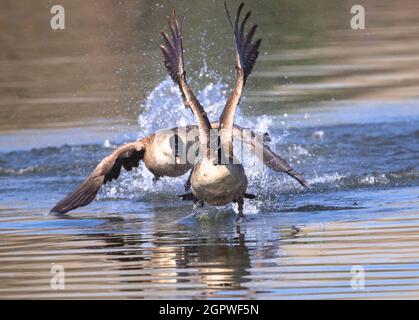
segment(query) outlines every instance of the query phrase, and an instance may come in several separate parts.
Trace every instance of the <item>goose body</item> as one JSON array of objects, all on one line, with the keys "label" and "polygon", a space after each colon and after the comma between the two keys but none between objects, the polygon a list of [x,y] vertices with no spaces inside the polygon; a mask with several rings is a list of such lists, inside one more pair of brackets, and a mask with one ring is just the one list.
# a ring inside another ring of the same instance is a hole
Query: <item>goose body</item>
[{"label": "goose body", "polygon": [[[174,134],[172,130],[162,130],[157,133],[151,135],[145,148],[143,159],[145,165],[149,171],[153,173],[157,177],[164,177],[162,176],[175,177],[181,176],[193,168],[193,164],[186,161],[183,164],[180,160],[182,156],[181,154],[182,150],[187,151],[192,143],[192,141],[188,141],[186,136],[179,133],[185,130],[177,130],[178,133]],[[176,148],[178,148],[178,154],[176,154]]]},{"label": "goose body", "polygon": [[196,164],[192,172],[191,179],[191,187],[193,195],[198,199],[202,200],[211,205],[218,206],[222,206],[234,202],[244,194],[247,188],[248,183],[244,168],[241,164],[228,164],[222,165],[214,164],[214,161],[206,158]]}]

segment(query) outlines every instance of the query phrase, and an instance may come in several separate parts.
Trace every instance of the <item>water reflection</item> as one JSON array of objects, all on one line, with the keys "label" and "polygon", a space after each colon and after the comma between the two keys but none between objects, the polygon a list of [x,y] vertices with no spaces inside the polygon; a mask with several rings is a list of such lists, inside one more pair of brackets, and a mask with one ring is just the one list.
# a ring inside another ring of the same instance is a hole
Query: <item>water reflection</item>
[{"label": "water reflection", "polygon": [[[245,297],[252,293],[245,284],[252,278],[250,269],[262,269],[273,265],[269,262],[278,257],[279,248],[277,241],[256,240],[253,235],[247,236],[250,230],[233,225],[215,232],[213,228],[200,224],[194,227],[182,225],[172,225],[172,232],[165,231],[165,226],[151,230],[144,229],[142,233],[115,234],[115,224],[128,225],[125,230],[142,221],[128,220],[113,215],[100,219],[104,222],[96,227],[97,233],[92,231],[70,235],[53,234],[49,235],[13,235],[0,242],[0,273],[3,279],[0,289],[0,294],[4,297],[16,297],[27,298],[36,296],[40,298],[55,297],[117,297],[160,298],[176,296],[178,298],[204,298],[220,296],[231,297]],[[51,264],[61,264],[66,270],[66,286],[64,291],[54,291],[49,286]],[[293,226],[283,228],[276,234],[285,240],[297,237],[300,229]],[[37,234],[41,231],[32,230]]]},{"label": "water reflection", "polygon": [[[397,216],[349,222],[307,223],[307,214],[303,224],[287,224],[290,218],[275,216],[260,216],[240,226],[227,223],[234,220],[233,214],[225,216],[221,227],[204,221],[196,221],[191,225],[163,222],[159,213],[145,219],[136,215],[101,214],[97,219],[102,223],[80,225],[78,233],[66,234],[46,228],[49,223],[44,223],[45,229],[38,229],[39,225],[25,227],[26,235],[9,232],[0,239],[0,296],[10,298],[124,298],[173,298],[194,299],[215,297],[222,298],[326,298],[415,296],[413,291],[419,286],[416,275],[419,269],[417,262],[417,227],[419,223],[413,213],[406,212]],[[367,276],[366,283],[368,290],[354,290],[350,287],[351,267],[355,264],[365,266]],[[66,269],[66,290],[51,290],[50,284],[52,264],[60,264]],[[410,201],[406,200],[397,205],[410,207]],[[89,222],[89,215],[82,215],[77,218]],[[57,217],[49,216],[46,220],[55,221]],[[68,224],[67,227],[74,230],[75,225]],[[64,218],[69,223],[76,219]]]},{"label": "water reflection", "polygon": [[[242,283],[246,281],[243,276],[249,275],[250,261],[249,251],[246,245],[245,234],[237,227],[235,233],[230,235],[220,235],[212,234],[209,238],[204,235],[197,236],[188,232],[184,233],[180,232],[176,233],[176,239],[171,233],[157,232],[153,234],[150,241],[145,242],[140,235],[103,236],[104,244],[100,247],[109,254],[106,260],[116,266],[121,276],[120,283],[125,283],[130,286],[126,290],[142,291],[148,288],[158,288],[159,291],[172,288],[182,291],[186,289],[201,290],[201,297],[210,296],[212,292],[219,291],[242,290]],[[140,287],[132,287],[136,282]]]}]

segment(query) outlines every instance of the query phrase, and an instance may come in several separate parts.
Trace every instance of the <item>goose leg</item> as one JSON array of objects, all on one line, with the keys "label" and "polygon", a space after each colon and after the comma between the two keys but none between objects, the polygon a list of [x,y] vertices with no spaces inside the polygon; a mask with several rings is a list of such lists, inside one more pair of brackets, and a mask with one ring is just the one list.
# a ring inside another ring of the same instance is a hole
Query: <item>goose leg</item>
[{"label": "goose leg", "polygon": [[194,204],[198,204],[201,208],[204,207],[204,200],[200,200],[193,195],[193,193],[188,193],[186,194],[178,195],[182,200],[187,201],[193,201]]},{"label": "goose leg", "polygon": [[242,218],[244,217],[243,210],[244,198],[245,197],[241,196],[237,199],[238,209],[238,216],[236,218],[236,222],[237,222]]},{"label": "goose leg", "polygon": [[190,190],[191,186],[191,178],[193,170],[194,169],[191,169],[187,180],[184,185],[184,190],[186,191]]},{"label": "goose leg", "polygon": [[153,183],[155,183],[160,180],[161,176],[155,175],[154,175],[153,179]]}]

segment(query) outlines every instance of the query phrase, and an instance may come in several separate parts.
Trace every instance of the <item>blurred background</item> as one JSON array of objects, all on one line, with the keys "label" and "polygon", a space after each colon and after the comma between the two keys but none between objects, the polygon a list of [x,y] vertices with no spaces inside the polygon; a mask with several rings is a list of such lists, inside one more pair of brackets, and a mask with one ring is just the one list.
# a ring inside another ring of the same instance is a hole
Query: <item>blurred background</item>
[{"label": "blurred background", "polygon": [[[195,88],[202,87],[207,78],[197,76],[203,67],[218,73],[229,83],[234,79],[232,35],[220,1],[110,1],[59,1],[65,7],[65,30],[52,30],[50,25],[52,1],[13,1],[1,0],[0,39],[2,46],[0,54],[0,131],[5,131],[34,128],[48,128],[93,125],[109,121],[136,124],[139,111],[137,105],[166,75],[159,48],[161,41],[159,31],[165,28],[165,18],[175,6],[180,14],[185,13],[184,47],[188,73]],[[362,2],[366,13],[366,30],[351,30],[350,25],[352,1],[276,1],[264,1],[262,5],[247,4],[253,10],[253,20],[259,25],[258,36],[263,38],[262,51],[252,78],[248,83],[246,94],[249,104],[242,106],[245,113],[256,115],[267,113],[300,112],[298,108],[312,106],[334,100],[395,100],[417,98],[419,94],[419,41],[418,1],[412,0],[392,2],[371,0]],[[229,4],[233,11],[238,1]]]}]

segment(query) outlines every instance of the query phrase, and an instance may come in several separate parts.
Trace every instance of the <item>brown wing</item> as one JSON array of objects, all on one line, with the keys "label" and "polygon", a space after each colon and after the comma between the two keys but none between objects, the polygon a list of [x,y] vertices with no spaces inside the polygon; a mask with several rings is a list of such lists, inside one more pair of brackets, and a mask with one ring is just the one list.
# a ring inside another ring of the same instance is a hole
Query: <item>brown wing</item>
[{"label": "brown wing", "polygon": [[146,138],[139,141],[126,144],[119,147],[108,156],[102,160],[92,173],[83,181],[81,185],[59,202],[51,209],[50,213],[65,213],[88,204],[95,198],[102,185],[119,177],[122,166],[126,171],[131,171],[134,167],[138,167],[140,160],[142,160],[144,155]]},{"label": "brown wing", "polygon": [[183,20],[180,27],[176,18],[175,10],[173,8],[172,15],[173,16],[167,17],[169,27],[171,32],[170,37],[166,32],[161,31],[165,44],[160,46],[164,57],[164,62],[167,69],[172,79],[176,84],[180,85],[181,78],[184,74],[183,48],[182,37],[181,33],[183,25]]},{"label": "brown wing", "polygon": [[259,53],[258,49],[259,49],[262,40],[260,39],[253,41],[253,37],[257,29],[257,25],[253,25],[247,33],[245,33],[245,26],[251,14],[251,11],[248,11],[240,23],[241,12],[244,6],[244,3],[241,3],[238,7],[234,24],[234,26],[228,9],[227,3],[224,0],[225,11],[231,27],[232,27],[234,35],[236,47],[236,68],[243,71],[244,84],[252,71]]},{"label": "brown wing", "polygon": [[224,2],[226,14],[233,31],[234,35],[236,50],[236,62],[237,78],[235,87],[228,99],[220,119],[221,126],[225,128],[233,126],[234,114],[235,110],[240,100],[243,88],[249,75],[252,71],[259,53],[258,49],[259,49],[261,42],[261,38],[253,42],[253,37],[257,29],[257,25],[253,25],[246,35],[245,32],[245,25],[250,16],[251,12],[247,12],[240,25],[239,24],[241,12],[244,6],[243,2],[239,5],[236,16],[235,23],[233,24],[226,2]]},{"label": "brown wing", "polygon": [[182,31],[183,19],[180,27],[176,18],[175,10],[173,10],[172,14],[173,15],[167,18],[170,30],[170,37],[166,32],[161,32],[165,45],[160,45],[163,55],[165,65],[172,79],[180,88],[185,106],[191,108],[197,121],[200,133],[200,138],[202,142],[209,141],[210,130],[211,126],[206,113],[203,107],[198,100],[187,83],[184,68],[182,36]]},{"label": "brown wing", "polygon": [[307,187],[308,187],[303,175],[297,172],[283,159],[278,155],[273,152],[268,146],[264,145],[263,150],[263,161],[265,165],[266,165],[275,171],[285,173],[293,178],[299,182],[302,186]]},{"label": "brown wing", "polygon": [[[263,162],[267,166],[275,171],[285,173],[298,181],[302,186],[307,187],[307,183],[302,175],[294,170],[285,160],[278,155],[273,152],[265,143],[271,141],[268,133],[256,133],[247,129],[245,129],[237,125],[234,125],[233,130],[233,134],[234,136],[250,146],[252,150],[256,150],[256,154]],[[256,143],[263,144],[263,152],[260,152],[260,149],[257,148]],[[262,141],[258,141],[257,137],[262,137]]]},{"label": "brown wing", "polygon": [[227,101],[223,111],[220,117],[220,127],[224,130],[223,143],[231,152],[232,147],[231,142],[235,111],[240,101],[242,91],[248,77],[252,71],[259,53],[258,49],[259,49],[261,42],[261,38],[253,42],[253,37],[257,29],[257,25],[253,25],[247,33],[245,33],[245,25],[250,16],[251,12],[247,12],[242,21],[240,15],[245,4],[241,3],[238,7],[234,24],[233,23],[226,2],[224,2],[226,15],[233,30],[236,50],[236,64],[237,78],[235,86]]},{"label": "brown wing", "polygon": [[[248,128],[245,128],[235,124],[233,126],[233,134],[235,137],[240,139],[249,144],[251,144],[251,139],[249,138],[261,137],[262,137],[263,143],[271,142],[271,140],[270,136],[268,132],[265,132],[253,131]],[[213,123],[212,126],[214,128],[218,128],[219,124],[220,123]],[[250,133],[250,137],[249,136],[247,133]]]}]

